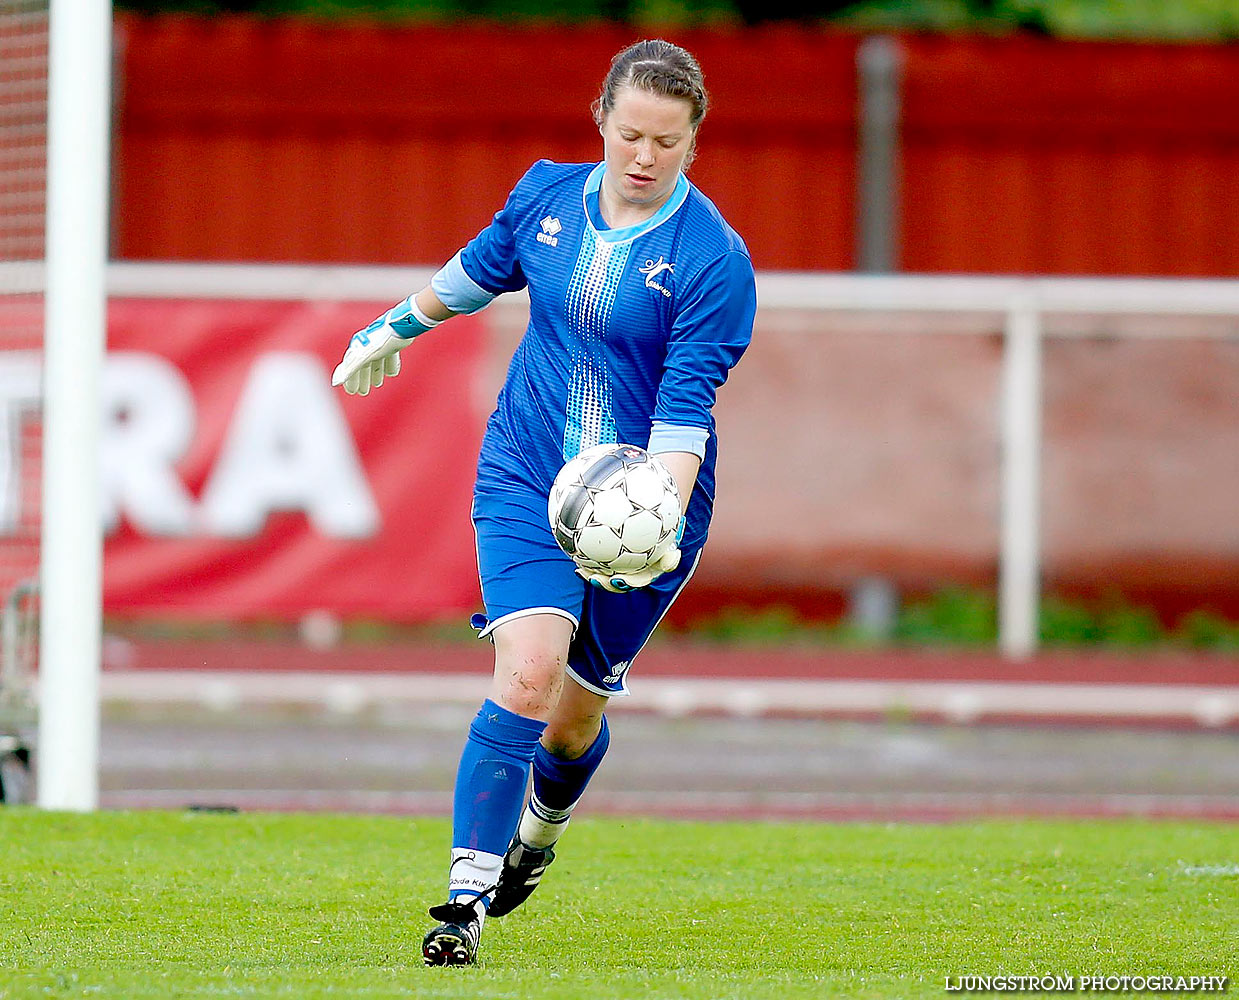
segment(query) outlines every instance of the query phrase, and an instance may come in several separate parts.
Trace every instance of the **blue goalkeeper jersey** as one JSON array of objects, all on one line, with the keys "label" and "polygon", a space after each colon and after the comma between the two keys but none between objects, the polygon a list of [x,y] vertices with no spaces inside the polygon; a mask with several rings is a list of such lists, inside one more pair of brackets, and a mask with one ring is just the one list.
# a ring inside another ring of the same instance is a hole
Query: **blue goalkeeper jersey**
[{"label": "blue goalkeeper jersey", "polygon": [[717,391],[750,342],[756,304],[754,273],[746,245],[709,200],[681,174],[670,197],[651,218],[631,227],[610,229],[602,219],[597,200],[604,164],[559,164],[543,160],[533,165],[512,191],[503,209],[435,278],[434,289],[450,308],[465,300],[475,309],[495,295],[528,287],[530,324],[514,354],[484,438],[479,465],[479,488],[530,488],[543,498],[565,460],[598,443],[622,442],[648,446],[654,428],[656,450],[695,451],[703,459],[689,507],[683,546],[690,549],[704,541],[713,506],[717,446],[712,411]]}]

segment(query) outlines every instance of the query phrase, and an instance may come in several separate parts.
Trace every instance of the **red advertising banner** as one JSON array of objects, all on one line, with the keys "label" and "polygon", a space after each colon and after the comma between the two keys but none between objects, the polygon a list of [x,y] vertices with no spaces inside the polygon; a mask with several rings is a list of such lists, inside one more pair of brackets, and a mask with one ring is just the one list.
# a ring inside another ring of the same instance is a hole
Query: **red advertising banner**
[{"label": "red advertising banner", "polygon": [[[111,301],[100,446],[106,532],[103,600],[113,616],[193,620],[295,618],[317,609],[396,622],[456,618],[480,608],[469,506],[483,426],[524,321],[523,310],[496,307],[427,334],[402,355],[406,373],[367,397],[349,397],[328,383],[349,334],[390,303],[371,302],[138,297]],[[855,580],[879,576],[906,593],[925,592],[949,580],[984,586],[994,578],[999,546],[999,340],[944,314],[899,332],[890,319],[765,310],[749,353],[719,394],[718,497],[707,556],[675,612],[683,619],[740,603],[790,602],[812,614],[834,613]],[[1054,339],[1046,343],[1042,560],[1047,586],[1103,593],[1117,588],[1163,608],[1234,607],[1239,592],[1232,447],[1239,354],[1217,337]],[[0,356],[0,578],[8,589],[36,572],[39,498],[39,407],[44,364],[35,338],[14,336],[16,347]],[[0,313],[5,330],[37,329],[40,313],[33,301]],[[1114,320],[1096,330],[1113,337]]]},{"label": "red advertising banner", "polygon": [[414,345],[402,355],[407,375],[363,399],[330,387],[329,377],[350,334],[391,303],[189,301],[121,299],[110,303],[108,354],[103,377],[102,452],[106,524],[104,600],[107,612],[189,618],[292,617],[316,609],[395,620],[422,620],[480,607],[469,508],[475,461],[490,400],[478,402],[478,373],[483,341],[482,320],[464,318]]}]

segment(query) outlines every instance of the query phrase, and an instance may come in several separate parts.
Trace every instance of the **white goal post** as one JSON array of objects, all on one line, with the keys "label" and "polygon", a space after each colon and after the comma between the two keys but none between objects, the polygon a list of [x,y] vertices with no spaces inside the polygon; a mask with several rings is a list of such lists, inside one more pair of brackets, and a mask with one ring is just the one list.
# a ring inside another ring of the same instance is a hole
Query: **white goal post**
[{"label": "white goal post", "polygon": [[41,554],[38,804],[43,808],[88,811],[98,807],[99,708],[98,699],[101,639],[102,526],[100,520],[100,476],[98,463],[81,459],[98,451],[100,382],[105,336],[111,86],[112,10],[110,0],[51,0],[49,48],[46,270],[43,384],[43,499]]},{"label": "white goal post", "polygon": [[[1041,402],[1043,318],[1053,314],[1216,317],[1239,317],[1239,281],[1221,280],[1047,278],[764,273],[758,276],[759,311],[810,310],[819,312],[958,313],[993,315],[1005,331],[1001,399],[1001,511],[999,593],[999,643],[1003,654],[1014,659],[1031,655],[1037,648],[1040,587]],[[432,271],[424,268],[326,266],[113,263],[109,268],[109,293],[128,297],[367,301],[395,301],[427,281]],[[493,308],[527,309],[523,296],[503,296]],[[1236,327],[1228,325],[1191,336],[1236,336]],[[1176,327],[1158,328],[1143,335],[1173,337]],[[1054,336],[1072,336],[1066,328],[1052,330]]]}]

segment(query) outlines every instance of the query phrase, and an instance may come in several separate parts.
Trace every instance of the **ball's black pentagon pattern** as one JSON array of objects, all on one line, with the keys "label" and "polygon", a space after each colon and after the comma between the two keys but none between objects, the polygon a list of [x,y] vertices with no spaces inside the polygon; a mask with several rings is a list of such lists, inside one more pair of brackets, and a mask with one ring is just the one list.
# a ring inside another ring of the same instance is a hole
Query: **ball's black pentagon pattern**
[{"label": "ball's black pentagon pattern", "polygon": [[618,573],[639,573],[671,547],[680,515],[680,503],[673,477],[661,461],[635,445],[600,445],[569,459],[557,476],[548,499],[548,518],[558,546],[581,566],[593,570]]}]

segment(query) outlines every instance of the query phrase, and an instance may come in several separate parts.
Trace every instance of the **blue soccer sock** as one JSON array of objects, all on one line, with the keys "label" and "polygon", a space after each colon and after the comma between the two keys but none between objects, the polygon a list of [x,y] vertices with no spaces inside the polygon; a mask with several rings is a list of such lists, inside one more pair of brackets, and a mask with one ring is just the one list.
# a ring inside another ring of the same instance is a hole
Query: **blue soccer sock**
[{"label": "blue soccer sock", "polygon": [[546,723],[510,712],[487,698],[471,724],[457,774],[454,798],[452,862],[449,875],[449,899],[463,895],[470,899],[496,886],[502,866],[502,859],[512,837],[520,815],[532,761]]},{"label": "blue soccer sock", "polygon": [[542,848],[553,845],[563,833],[574,809],[608,749],[610,740],[608,722],[603,715],[599,735],[581,757],[569,760],[553,755],[540,744],[536,748],[533,763],[533,789],[529,803],[521,817],[518,830],[521,841],[529,847]]}]

